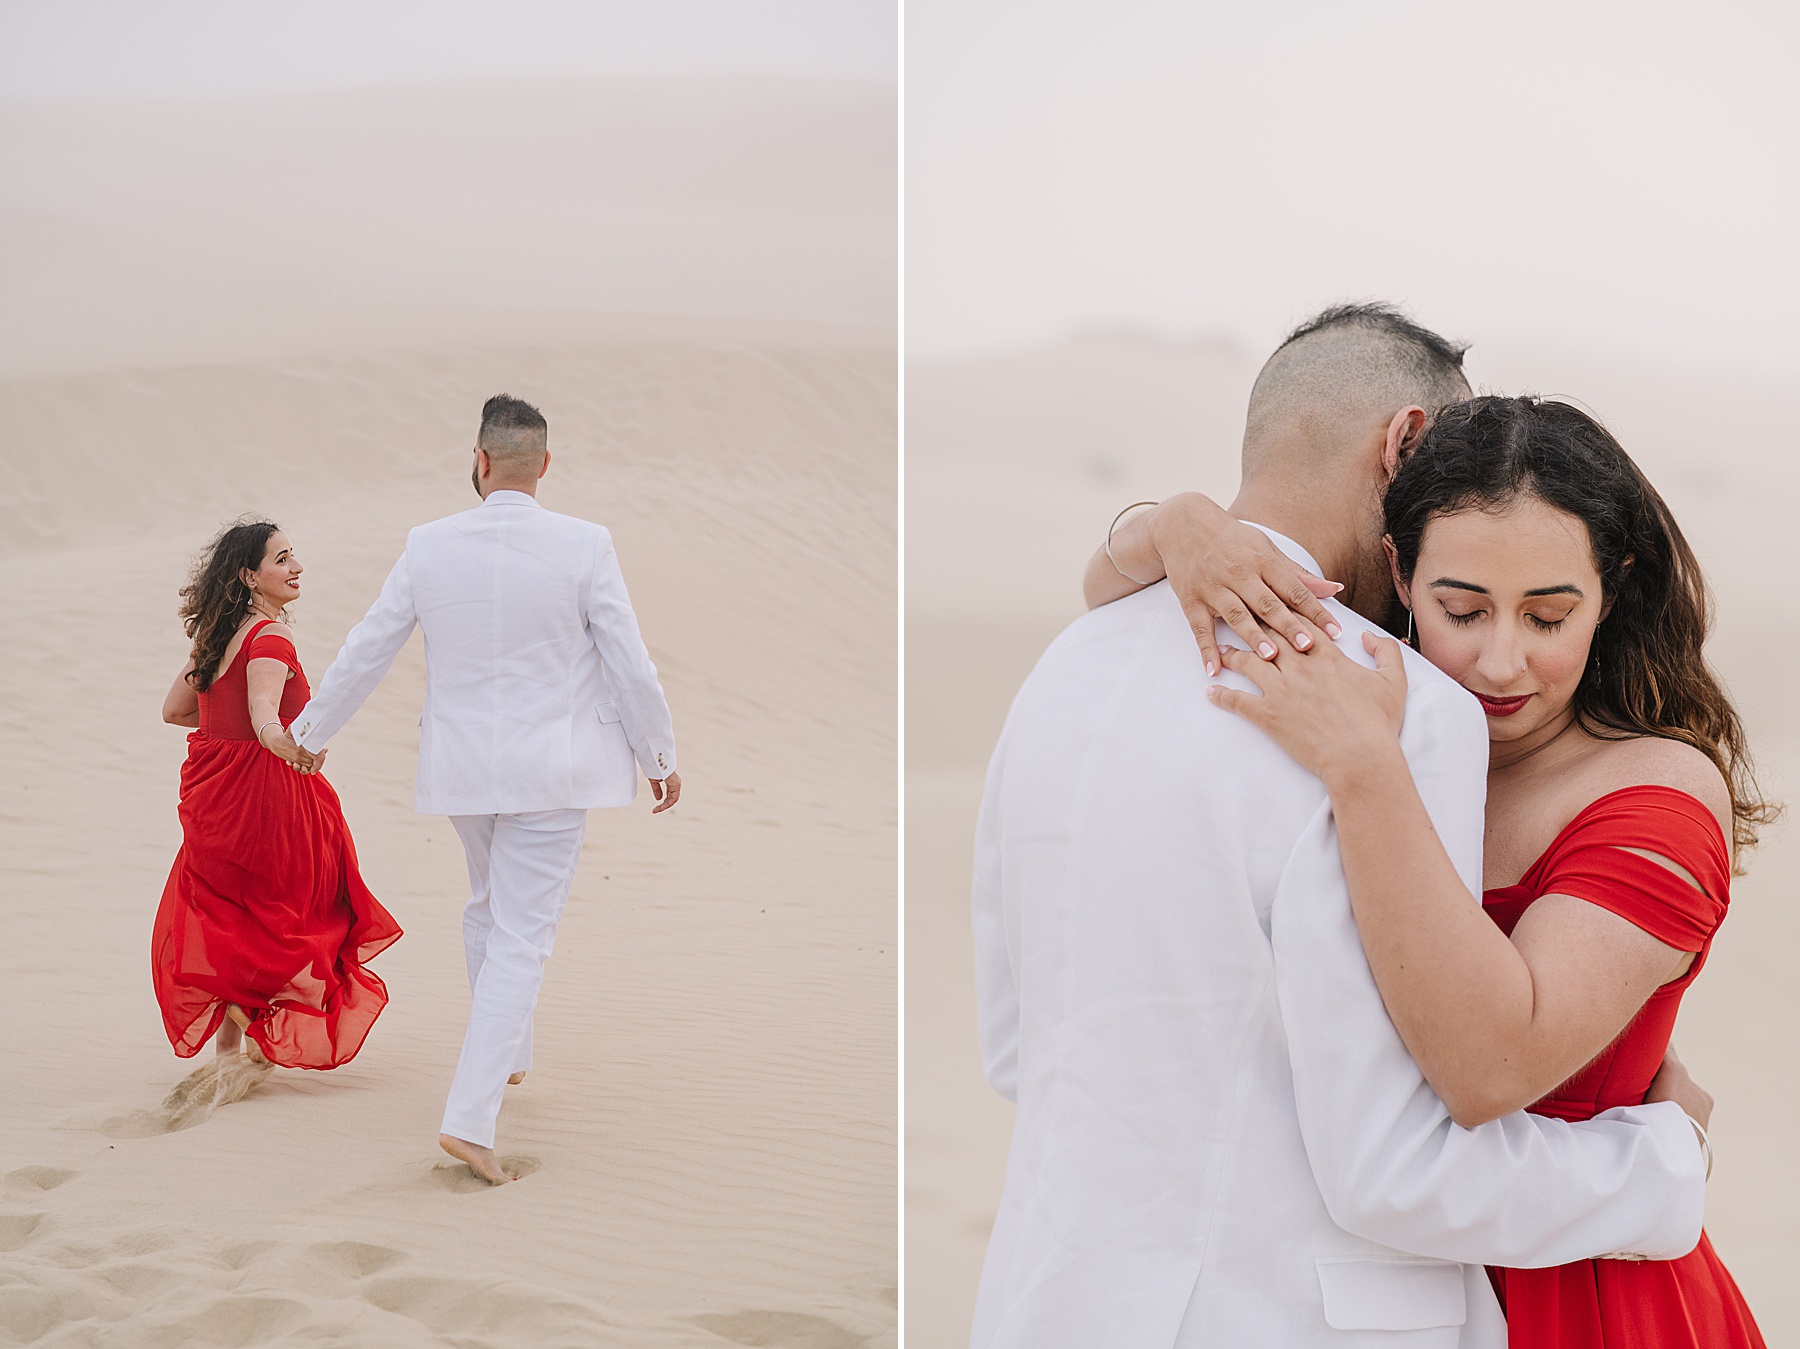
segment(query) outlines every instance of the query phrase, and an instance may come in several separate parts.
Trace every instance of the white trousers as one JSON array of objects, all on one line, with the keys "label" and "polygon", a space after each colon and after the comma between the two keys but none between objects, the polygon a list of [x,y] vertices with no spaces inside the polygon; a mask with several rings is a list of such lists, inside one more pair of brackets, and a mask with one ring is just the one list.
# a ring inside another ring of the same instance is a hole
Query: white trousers
[{"label": "white trousers", "polygon": [[517,814],[450,817],[464,848],[472,893],[462,921],[471,994],[470,1022],[443,1116],[442,1133],[491,1148],[508,1075],[531,1067],[532,1016],[582,846],[587,820],[586,810],[566,809]]}]

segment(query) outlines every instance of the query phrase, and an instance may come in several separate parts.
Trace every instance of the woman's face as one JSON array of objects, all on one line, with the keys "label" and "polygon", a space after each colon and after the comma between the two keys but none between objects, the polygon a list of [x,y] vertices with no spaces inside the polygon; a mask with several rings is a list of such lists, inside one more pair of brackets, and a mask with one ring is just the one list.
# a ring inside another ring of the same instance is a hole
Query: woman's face
[{"label": "woman's face", "polygon": [[1491,744],[1515,743],[1564,720],[1587,665],[1594,633],[1607,608],[1585,524],[1532,495],[1496,512],[1473,510],[1433,518],[1425,528],[1411,587],[1400,586],[1401,599],[1412,609],[1419,649],[1426,658],[1478,697],[1487,713]]},{"label": "woman's face", "polygon": [[252,591],[260,595],[263,604],[281,608],[298,598],[300,577],[304,569],[293,552],[287,537],[278,530],[267,539],[263,563],[256,573],[246,573],[246,581]]}]

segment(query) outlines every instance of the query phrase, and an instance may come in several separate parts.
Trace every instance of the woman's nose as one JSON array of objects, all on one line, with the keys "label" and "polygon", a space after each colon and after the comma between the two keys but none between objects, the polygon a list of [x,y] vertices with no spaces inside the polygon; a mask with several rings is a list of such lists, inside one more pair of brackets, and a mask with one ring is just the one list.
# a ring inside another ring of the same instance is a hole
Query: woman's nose
[{"label": "woman's nose", "polygon": [[1523,647],[1516,634],[1509,629],[1505,631],[1496,631],[1485,646],[1479,664],[1483,676],[1499,690],[1524,673]]}]

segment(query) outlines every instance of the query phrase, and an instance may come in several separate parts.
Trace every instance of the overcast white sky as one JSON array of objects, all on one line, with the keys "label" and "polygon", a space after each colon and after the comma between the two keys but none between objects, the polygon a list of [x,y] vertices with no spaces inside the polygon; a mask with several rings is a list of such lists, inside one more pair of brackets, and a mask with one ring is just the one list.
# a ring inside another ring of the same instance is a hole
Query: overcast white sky
[{"label": "overcast white sky", "polygon": [[1800,82],[1794,75],[1800,11],[1779,3],[1568,0],[1453,5],[1436,0],[1294,0],[1265,4],[1076,0],[908,0],[906,13],[907,339],[914,356],[976,352],[1050,338],[1087,323],[1127,322],[1180,333],[1230,332],[1260,350],[1299,317],[1339,297],[1393,297],[1453,335],[1616,345],[1649,354],[1788,365],[1800,362],[1800,154]]},{"label": "overcast white sky", "polygon": [[312,0],[288,5],[266,0],[0,0],[0,97],[223,96],[341,88],[387,83],[539,74],[636,73],[764,73],[833,79],[894,81],[897,62],[897,0]]}]

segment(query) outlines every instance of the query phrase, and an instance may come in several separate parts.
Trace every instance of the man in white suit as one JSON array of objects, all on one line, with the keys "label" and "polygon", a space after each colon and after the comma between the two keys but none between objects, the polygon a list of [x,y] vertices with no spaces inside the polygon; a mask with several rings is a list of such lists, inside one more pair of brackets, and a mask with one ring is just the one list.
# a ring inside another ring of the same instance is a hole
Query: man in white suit
[{"label": "man in white suit", "polygon": [[634,799],[641,767],[663,812],[681,795],[670,712],[635,618],[607,529],[545,510],[534,497],[550,462],[546,422],[535,407],[503,393],[484,405],[471,474],[481,506],[414,529],[374,605],[353,631],[291,729],[302,750],[318,754],[382,680],[416,623],[424,632],[427,678],[416,785],[416,811],[449,816],[465,848],[472,893],[463,922],[471,998],[470,1020],[441,1126],[441,1146],[494,1185],[511,1180],[493,1152],[494,1131],[506,1083],[520,1081],[531,1065],[533,1011],[580,852],[589,808],[626,806]]},{"label": "man in white suit", "polygon": [[[1673,1101],[1615,1111],[1578,1125],[1519,1113],[1470,1130],[1454,1124],[1389,1023],[1356,935],[1325,790],[1248,723],[1210,704],[1201,653],[1167,582],[1086,614],[1052,644],[1019,693],[992,761],[978,829],[974,907],[981,1043],[988,1080],[1018,1106],[1004,1194],[986,1255],[972,1339],[977,1349],[1303,1349],[1342,1346],[1503,1349],[1506,1326],[1481,1264],[1540,1266],[1622,1252],[1672,1259],[1699,1240],[1704,1155],[1686,1116]],[[1316,575],[1349,578],[1348,604],[1379,616],[1389,604],[1380,523],[1380,491],[1433,408],[1467,395],[1459,350],[1383,306],[1330,310],[1272,356],[1253,391],[1236,513]],[[1484,716],[1471,696],[1408,649],[1403,747],[1434,822],[1472,892],[1479,894],[1487,748]],[[1341,649],[1366,664],[1363,614],[1330,601]]]}]

